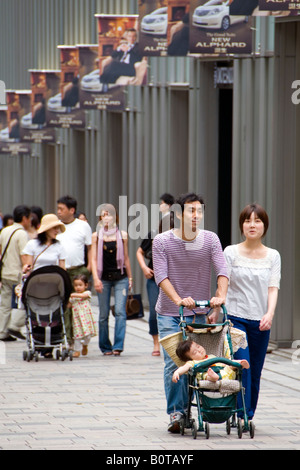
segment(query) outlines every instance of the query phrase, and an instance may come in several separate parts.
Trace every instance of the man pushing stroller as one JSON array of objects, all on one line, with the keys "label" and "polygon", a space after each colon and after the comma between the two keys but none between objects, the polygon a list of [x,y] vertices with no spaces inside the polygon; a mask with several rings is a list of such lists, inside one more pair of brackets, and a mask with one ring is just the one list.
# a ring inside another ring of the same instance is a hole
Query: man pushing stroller
[{"label": "man pushing stroller", "polygon": [[[193,193],[188,193],[178,198],[174,211],[179,222],[179,227],[156,236],[153,242],[153,260],[155,279],[160,289],[156,307],[157,313],[159,334],[161,339],[180,330],[179,306],[184,306],[184,313],[187,324],[192,323],[195,314],[190,310],[195,309],[198,323],[205,323],[205,317],[203,309],[195,307],[194,299],[210,299],[210,306],[214,308],[224,305],[228,286],[228,275],[226,262],[218,236],[214,233],[201,228],[204,216],[204,201],[201,197]],[[188,403],[187,381],[185,376],[177,383],[172,382],[172,376],[177,366],[164,350],[164,358],[165,362],[164,375],[165,392],[167,401],[167,412],[170,416],[169,432],[180,432],[180,421],[186,410]],[[217,288],[214,298],[210,296],[211,272],[212,266],[217,278]],[[211,314],[211,320],[215,321],[216,313]]]}]

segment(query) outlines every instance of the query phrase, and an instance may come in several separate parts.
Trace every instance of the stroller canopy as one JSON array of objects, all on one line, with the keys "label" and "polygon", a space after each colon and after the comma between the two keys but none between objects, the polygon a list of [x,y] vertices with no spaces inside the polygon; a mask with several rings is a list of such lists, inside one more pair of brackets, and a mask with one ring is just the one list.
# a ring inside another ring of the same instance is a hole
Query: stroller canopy
[{"label": "stroller canopy", "polygon": [[58,266],[51,265],[53,266],[46,266],[38,269],[32,272],[25,282],[22,292],[22,302],[26,308],[30,302],[37,302],[39,305],[55,303],[59,300],[61,302],[65,305],[67,303],[72,291],[72,286],[70,278],[66,271]]}]

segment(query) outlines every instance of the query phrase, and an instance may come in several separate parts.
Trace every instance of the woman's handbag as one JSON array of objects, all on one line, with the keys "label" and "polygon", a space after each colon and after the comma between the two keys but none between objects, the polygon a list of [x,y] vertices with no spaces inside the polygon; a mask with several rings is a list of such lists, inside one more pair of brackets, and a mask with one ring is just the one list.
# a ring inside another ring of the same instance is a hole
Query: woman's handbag
[{"label": "woman's handbag", "polygon": [[126,307],[127,320],[128,319],[133,319],[140,318],[144,317],[143,303],[142,302],[141,294],[132,294],[130,293],[127,298]]}]

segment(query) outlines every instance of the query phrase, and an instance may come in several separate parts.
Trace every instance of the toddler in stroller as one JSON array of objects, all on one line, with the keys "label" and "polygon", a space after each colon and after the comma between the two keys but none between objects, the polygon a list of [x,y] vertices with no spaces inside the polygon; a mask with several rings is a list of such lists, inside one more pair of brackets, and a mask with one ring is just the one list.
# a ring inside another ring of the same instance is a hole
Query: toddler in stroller
[{"label": "toddler in stroller", "polygon": [[34,270],[26,280],[22,290],[22,302],[24,305],[26,313],[27,344],[28,350],[23,352],[23,359],[29,361],[34,358],[37,362],[40,354],[46,357],[52,357],[52,351],[56,348],[56,359],[60,359],[64,360],[68,357],[72,361],[72,353],[68,348],[64,318],[64,309],[68,301],[72,288],[70,279],[68,273],[60,267],[51,265]]},{"label": "toddler in stroller", "polygon": [[[192,323],[187,326],[183,314],[183,307],[180,307],[180,321],[181,331],[160,339],[162,345],[178,367],[174,372],[172,381],[176,382],[183,373],[188,373],[188,404],[186,412],[180,420],[180,431],[183,436],[185,429],[191,429],[195,440],[199,431],[204,431],[207,439],[209,438],[209,423],[226,423],[226,430],[229,435],[232,427],[237,427],[238,437],[241,438],[244,431],[250,431],[250,437],[254,438],[254,423],[248,419],[246,411],[241,377],[243,368],[249,368],[248,361],[235,361],[232,356],[240,347],[245,348],[247,344],[244,333],[234,328],[227,318],[227,311],[223,304],[223,322],[215,324],[198,324]],[[209,301],[195,301],[197,307],[209,307]],[[243,404],[241,409],[237,409],[237,396],[240,392]],[[192,418],[191,411],[192,407],[197,408],[198,420]],[[244,419],[238,418],[236,423],[236,416],[238,412],[242,412]],[[202,345],[199,349],[197,345]],[[182,356],[181,351],[185,351]]]}]

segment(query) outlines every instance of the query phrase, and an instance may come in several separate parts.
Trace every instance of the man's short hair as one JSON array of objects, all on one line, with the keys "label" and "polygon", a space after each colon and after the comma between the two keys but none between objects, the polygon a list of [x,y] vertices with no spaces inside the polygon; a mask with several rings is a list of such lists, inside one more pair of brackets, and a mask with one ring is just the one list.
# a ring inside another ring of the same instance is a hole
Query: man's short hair
[{"label": "man's short hair", "polygon": [[22,220],[24,216],[28,218],[30,217],[31,211],[29,207],[24,205],[18,205],[20,206],[16,206],[13,212],[13,214],[14,222],[18,223],[22,222]]},{"label": "man's short hair", "polygon": [[74,208],[76,213],[77,209],[77,200],[73,197],[68,195],[60,197],[57,201],[57,204],[62,204],[66,205],[68,209],[70,209]]},{"label": "man's short hair", "polygon": [[195,202],[200,202],[204,209],[204,200],[202,196],[195,193],[186,193],[184,194],[183,194],[177,198],[176,203],[177,204],[181,207],[182,213],[184,212],[184,208],[185,204]]},{"label": "man's short hair", "polygon": [[160,196],[160,200],[171,206],[174,204],[175,200],[174,196],[169,193],[165,193]]}]

